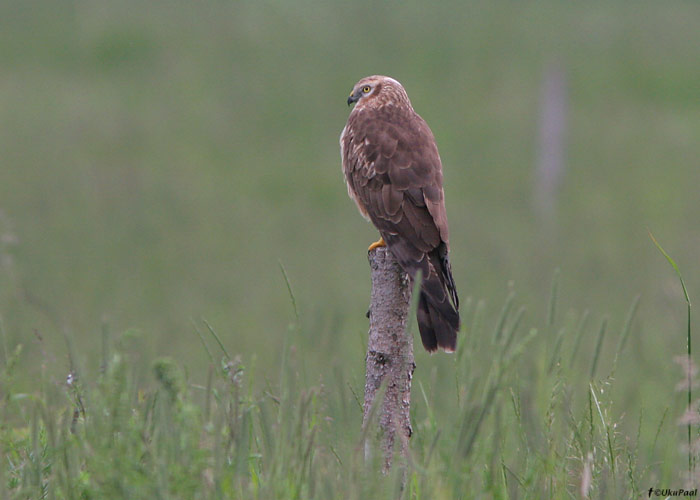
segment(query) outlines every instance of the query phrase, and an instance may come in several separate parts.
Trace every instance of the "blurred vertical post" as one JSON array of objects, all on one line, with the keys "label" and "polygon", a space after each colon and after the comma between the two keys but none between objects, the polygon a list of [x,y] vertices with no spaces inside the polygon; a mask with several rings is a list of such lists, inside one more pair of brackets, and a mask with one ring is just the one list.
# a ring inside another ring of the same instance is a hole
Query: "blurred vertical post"
[{"label": "blurred vertical post", "polygon": [[565,169],[565,159],[568,97],[565,71],[557,61],[549,64],[545,71],[540,100],[540,112],[538,138],[538,156],[534,192],[534,199],[538,217],[544,229],[551,232],[554,226],[559,188],[561,184]]},{"label": "blurred vertical post", "polygon": [[[370,323],[366,362],[366,376],[363,426],[366,436],[372,436],[375,430],[368,428],[378,422],[379,445],[383,455],[383,472],[388,472],[392,465],[396,435],[400,441],[401,454],[406,456],[412,431],[410,420],[410,397],[412,376],[415,368],[412,338],[407,328],[411,291],[410,280],[386,246],[369,251],[368,257],[371,269],[372,288],[369,315]],[[365,459],[371,458],[374,439],[367,438],[365,442]],[[385,389],[383,402],[374,402],[381,386]]]}]

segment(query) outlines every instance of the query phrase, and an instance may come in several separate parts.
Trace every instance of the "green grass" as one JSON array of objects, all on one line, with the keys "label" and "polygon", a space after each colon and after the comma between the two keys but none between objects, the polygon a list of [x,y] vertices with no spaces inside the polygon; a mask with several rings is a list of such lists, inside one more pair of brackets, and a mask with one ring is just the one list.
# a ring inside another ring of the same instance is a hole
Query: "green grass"
[{"label": "green grass", "polygon": [[[352,370],[339,368],[332,379],[311,383],[302,375],[303,354],[289,350],[280,379],[258,370],[256,359],[230,358],[229,349],[212,328],[200,337],[213,362],[201,373],[190,373],[173,358],[143,359],[141,334],[130,330],[114,339],[104,336],[106,365],[95,371],[75,367],[71,384],[49,378],[48,359],[36,360],[43,367],[37,391],[29,395],[12,391],[18,353],[9,356],[2,375],[2,440],[6,466],[1,487],[3,498],[395,498],[567,498],[578,495],[586,466],[593,477],[587,488],[593,498],[634,498],[660,478],[677,476],[671,463],[655,461],[643,442],[657,432],[664,440],[674,435],[674,428],[663,422],[646,422],[643,408],[634,416],[635,434],[621,433],[615,399],[615,381],[611,376],[581,381],[572,366],[560,360],[568,358],[571,341],[552,349],[561,321],[525,329],[522,309],[512,313],[510,305],[518,299],[512,293],[498,317],[484,317],[483,307],[467,300],[464,318],[472,333],[454,356],[446,356],[429,371],[419,364],[414,381],[412,417],[414,429],[410,457],[386,477],[378,472],[379,464],[363,462],[360,402],[353,395],[362,394],[362,378],[351,375]],[[292,329],[292,346],[308,332]],[[402,466],[409,470],[405,489],[401,492]],[[556,317],[555,299],[550,301],[550,318]],[[574,317],[564,320],[576,325]]]},{"label": "green grass", "polygon": [[[687,428],[676,425],[688,407],[688,393],[674,391],[680,376],[671,361],[687,349],[690,327],[682,291],[646,234],[649,227],[683,270],[688,297],[698,296],[700,112],[700,39],[698,2],[542,2],[398,3],[294,1],[142,2],[11,0],[0,3],[0,380],[2,451],[0,498],[35,498],[45,486],[47,498],[181,497],[222,495],[267,498],[392,497],[400,476],[376,477],[358,456],[369,278],[365,249],[377,236],[347,198],[340,171],[338,137],[347,117],[346,93],[361,76],[383,72],[399,79],[435,133],[443,162],[453,271],[463,300],[464,330],[456,356],[428,355],[417,348],[413,398],[414,434],[407,494],[414,498],[578,498],[582,476],[591,476],[591,498],[637,497],[650,487],[680,487],[687,481]],[[534,186],[540,91],[545,71],[554,61],[565,71],[567,86],[566,169],[549,226],[537,216]],[[77,373],[77,386],[64,385],[70,371]]]},{"label": "green grass", "polygon": [[[686,381],[685,381],[687,397],[687,415],[691,415],[697,413],[697,409],[693,407],[692,396],[692,389],[694,382],[694,373],[695,369],[692,354],[692,306],[685,283],[679,268],[674,260],[663,248],[650,231],[649,234],[650,238],[672,267],[676,273],[681,286],[687,307],[686,354],[685,363],[681,363],[686,372]],[[692,452],[693,448],[692,436],[693,426],[689,420],[687,425],[688,477],[692,477],[693,473],[695,458],[696,458]]]}]

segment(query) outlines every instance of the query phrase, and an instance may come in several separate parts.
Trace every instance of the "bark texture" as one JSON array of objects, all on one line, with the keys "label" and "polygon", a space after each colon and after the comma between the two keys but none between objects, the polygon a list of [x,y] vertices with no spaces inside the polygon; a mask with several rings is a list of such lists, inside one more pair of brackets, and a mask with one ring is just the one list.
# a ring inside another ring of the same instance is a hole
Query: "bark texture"
[{"label": "bark texture", "polygon": [[[408,453],[408,443],[412,433],[410,421],[410,396],[412,376],[415,368],[412,338],[407,330],[411,290],[410,280],[386,246],[369,251],[368,257],[371,269],[372,288],[369,315],[370,322],[368,348],[366,359],[366,379],[364,399],[364,419],[365,435],[371,437],[376,434],[368,426],[378,424],[377,432],[378,440],[368,439],[365,444],[365,458],[371,457],[373,444],[377,442],[383,456],[383,469],[386,473],[392,466],[395,444],[398,439],[402,456]],[[375,401],[378,391],[384,384],[385,388],[383,402]]]}]

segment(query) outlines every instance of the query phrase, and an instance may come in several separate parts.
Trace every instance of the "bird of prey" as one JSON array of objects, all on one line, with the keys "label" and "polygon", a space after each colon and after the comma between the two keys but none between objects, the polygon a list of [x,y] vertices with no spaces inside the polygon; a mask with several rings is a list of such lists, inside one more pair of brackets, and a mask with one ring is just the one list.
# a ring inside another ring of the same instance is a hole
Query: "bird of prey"
[{"label": "bird of prey", "polygon": [[348,105],[355,104],[340,138],[342,166],[349,194],[364,217],[372,222],[382,237],[368,249],[386,245],[413,282],[420,269],[422,279],[417,311],[417,319],[423,345],[428,352],[435,352],[438,347],[454,353],[460,323],[458,297],[450,266],[448,228],[444,199],[442,167],[434,137],[428,125],[414,110],[403,86],[393,78],[375,75],[361,79],[354,87],[347,101]]}]

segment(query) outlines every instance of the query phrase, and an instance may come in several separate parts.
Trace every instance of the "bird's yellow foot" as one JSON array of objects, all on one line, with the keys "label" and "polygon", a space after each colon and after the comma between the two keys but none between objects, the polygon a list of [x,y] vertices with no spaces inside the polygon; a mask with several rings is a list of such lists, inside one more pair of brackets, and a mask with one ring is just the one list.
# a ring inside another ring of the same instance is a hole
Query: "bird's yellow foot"
[{"label": "bird's yellow foot", "polygon": [[381,247],[385,247],[386,245],[385,240],[384,242],[383,237],[379,237],[381,238],[377,241],[371,244],[368,249],[368,252],[375,249],[376,248]]}]

